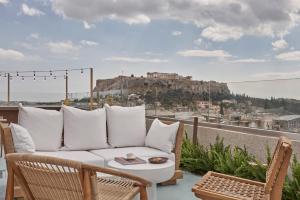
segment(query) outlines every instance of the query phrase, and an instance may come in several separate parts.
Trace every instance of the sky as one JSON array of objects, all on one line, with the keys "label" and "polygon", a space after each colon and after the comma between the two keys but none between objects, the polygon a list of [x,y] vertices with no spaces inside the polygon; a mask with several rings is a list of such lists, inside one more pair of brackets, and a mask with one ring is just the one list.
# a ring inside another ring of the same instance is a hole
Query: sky
[{"label": "sky", "polygon": [[[150,0],[13,0],[0,0],[0,71],[47,70],[94,67],[95,79],[114,77],[121,74],[140,76],[152,71],[167,72],[174,72],[184,75],[191,75],[196,80],[214,80],[228,83],[229,88],[235,93],[245,93],[252,96],[267,98],[271,96],[300,99],[299,80],[250,83],[230,83],[235,82],[252,80],[300,78],[300,0]],[[12,98],[16,100],[63,98],[64,88],[64,82],[63,78],[40,80],[35,81],[31,78],[27,78],[23,81],[16,77],[11,82]],[[70,92],[87,92],[89,88],[88,71],[82,74],[78,72],[70,73]],[[4,100],[6,96],[7,80],[1,75],[0,80],[0,100]]]}]

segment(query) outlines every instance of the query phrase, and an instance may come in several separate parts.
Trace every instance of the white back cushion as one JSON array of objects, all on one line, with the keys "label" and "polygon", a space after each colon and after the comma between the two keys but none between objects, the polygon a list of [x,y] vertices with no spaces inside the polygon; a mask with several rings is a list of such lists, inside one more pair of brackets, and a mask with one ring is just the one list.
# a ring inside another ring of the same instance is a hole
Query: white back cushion
[{"label": "white back cushion", "polygon": [[152,124],[148,132],[145,143],[146,143],[146,146],[162,150],[163,151],[169,153],[171,153],[174,147],[176,136],[179,126],[179,122],[174,123],[169,125],[162,123],[160,120],[156,119],[152,122]]},{"label": "white back cushion", "polygon": [[30,107],[23,107],[21,104],[19,107],[19,112],[18,123],[22,126],[27,129],[32,138],[37,150],[44,151],[56,151],[60,149],[63,129],[63,117],[62,112],[57,111],[53,110],[47,110],[38,108]]},{"label": "white back cushion", "polygon": [[107,142],[106,123],[106,113],[105,109],[97,109],[92,111],[88,111],[66,106],[63,106],[64,124],[64,143],[66,148],[70,150],[86,150],[107,148],[108,146]]},{"label": "white back cushion", "polygon": [[145,110],[145,106],[130,107],[126,107],[114,106],[105,105],[107,114],[108,134],[108,138],[109,144],[113,147],[117,147],[140,146],[144,146],[145,142],[146,132]]},{"label": "white back cushion", "polygon": [[12,134],[15,151],[15,152],[20,153],[34,153],[35,151],[35,145],[28,131],[23,127],[17,124],[12,123],[11,122],[10,127]]}]

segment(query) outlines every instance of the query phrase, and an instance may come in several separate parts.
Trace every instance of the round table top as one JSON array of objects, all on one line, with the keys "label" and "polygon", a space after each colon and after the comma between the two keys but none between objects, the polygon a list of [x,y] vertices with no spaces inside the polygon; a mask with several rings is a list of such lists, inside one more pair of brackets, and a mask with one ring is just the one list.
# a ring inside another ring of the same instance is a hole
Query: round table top
[{"label": "round table top", "polygon": [[166,163],[160,164],[155,164],[149,163],[148,158],[142,157],[141,159],[145,160],[148,163],[142,164],[125,165],[119,164],[121,163],[114,161],[116,160],[112,160],[108,162],[108,166],[118,169],[136,170],[138,171],[141,170],[159,170],[169,168],[173,168],[175,165],[174,161],[173,161],[169,159],[168,160]]},{"label": "round table top", "polygon": [[158,183],[169,180],[174,174],[175,172],[175,165],[174,161],[170,160],[169,159],[166,163],[160,164],[153,164],[149,163],[148,158],[144,157],[140,158],[148,162],[144,164],[127,165],[123,165],[119,163],[114,160],[109,161],[108,164],[109,167],[124,171],[144,178],[151,181],[151,182]]}]

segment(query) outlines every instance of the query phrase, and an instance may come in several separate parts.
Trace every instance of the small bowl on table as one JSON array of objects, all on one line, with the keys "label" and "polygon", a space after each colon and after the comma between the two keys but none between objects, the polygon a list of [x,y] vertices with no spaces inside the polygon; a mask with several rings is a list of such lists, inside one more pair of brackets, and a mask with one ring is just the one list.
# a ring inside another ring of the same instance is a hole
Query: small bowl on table
[{"label": "small bowl on table", "polygon": [[152,157],[147,160],[152,164],[162,164],[167,162],[168,160],[168,158],[166,157]]}]

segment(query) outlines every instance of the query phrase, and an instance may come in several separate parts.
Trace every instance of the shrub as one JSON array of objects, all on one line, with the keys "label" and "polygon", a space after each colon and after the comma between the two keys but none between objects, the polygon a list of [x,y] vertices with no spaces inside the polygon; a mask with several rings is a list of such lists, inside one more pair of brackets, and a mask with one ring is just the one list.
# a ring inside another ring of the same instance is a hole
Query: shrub
[{"label": "shrub", "polygon": [[[267,166],[262,163],[249,153],[245,147],[241,148],[236,146],[232,148],[231,145],[225,146],[223,140],[217,137],[215,143],[205,147],[202,145],[197,144],[193,144],[190,140],[186,138],[183,142],[181,165],[182,168],[188,171],[202,175],[209,171],[213,171],[221,173],[227,174],[258,181],[265,182]],[[292,177],[286,179],[284,186],[282,199],[287,200],[300,200],[300,163],[297,162],[296,157],[294,157],[293,162],[291,166],[292,172]],[[266,147],[267,153],[267,164],[269,164],[272,158],[269,147]]]}]

